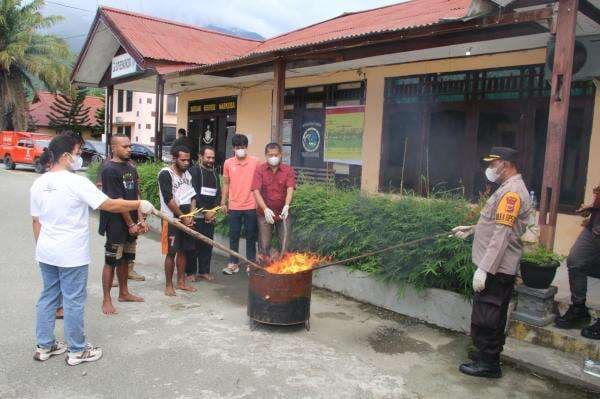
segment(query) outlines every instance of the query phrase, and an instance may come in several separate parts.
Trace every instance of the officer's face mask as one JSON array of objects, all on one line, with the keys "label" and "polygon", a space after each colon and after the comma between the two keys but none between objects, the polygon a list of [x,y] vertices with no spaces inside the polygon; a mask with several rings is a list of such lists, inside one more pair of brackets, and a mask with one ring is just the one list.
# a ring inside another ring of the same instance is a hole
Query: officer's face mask
[{"label": "officer's face mask", "polygon": [[496,182],[500,179],[502,171],[503,171],[503,164],[500,164],[494,168],[490,166],[486,169],[485,174],[486,178],[491,182]]}]

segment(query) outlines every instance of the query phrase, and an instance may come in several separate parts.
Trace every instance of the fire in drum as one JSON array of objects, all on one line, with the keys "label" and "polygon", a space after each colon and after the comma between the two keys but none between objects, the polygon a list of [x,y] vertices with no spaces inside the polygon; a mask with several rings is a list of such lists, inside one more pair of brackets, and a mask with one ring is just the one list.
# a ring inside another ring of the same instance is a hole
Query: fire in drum
[{"label": "fire in drum", "polygon": [[247,313],[250,319],[251,327],[254,328],[256,322],[271,325],[290,325],[305,324],[307,331],[309,327],[312,280],[312,268],[323,259],[312,254],[288,253],[280,260],[273,263],[262,269],[251,268],[249,283]]}]

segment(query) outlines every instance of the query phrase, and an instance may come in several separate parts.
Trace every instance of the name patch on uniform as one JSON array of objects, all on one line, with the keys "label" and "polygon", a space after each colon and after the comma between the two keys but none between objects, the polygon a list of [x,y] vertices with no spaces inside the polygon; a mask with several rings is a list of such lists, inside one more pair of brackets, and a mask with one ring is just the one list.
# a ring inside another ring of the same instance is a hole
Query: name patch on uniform
[{"label": "name patch on uniform", "polygon": [[521,201],[519,195],[513,192],[507,192],[502,198],[499,203],[496,211],[495,216],[496,223],[511,227],[513,226],[519,214],[521,205]]}]

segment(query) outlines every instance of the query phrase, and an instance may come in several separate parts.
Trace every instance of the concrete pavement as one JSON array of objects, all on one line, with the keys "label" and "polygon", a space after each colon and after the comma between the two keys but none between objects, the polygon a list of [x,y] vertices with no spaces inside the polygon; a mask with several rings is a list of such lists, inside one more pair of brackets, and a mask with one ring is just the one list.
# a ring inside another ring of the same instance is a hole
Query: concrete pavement
[{"label": "concrete pavement", "polygon": [[[100,276],[103,260],[103,239],[96,234],[97,221],[92,226],[92,255],[86,312],[87,339],[104,349],[105,355],[99,362],[73,367],[66,366],[62,355],[41,364],[32,360],[34,344],[35,305],[40,289],[40,279],[33,257],[33,243],[28,206],[28,189],[37,175],[31,172],[0,170],[0,241],[3,247],[0,262],[0,398],[390,398],[543,398],[587,398],[588,394],[510,367],[505,367],[505,378],[496,381],[468,378],[457,371],[458,364],[465,359],[469,337],[442,330],[323,291],[313,290],[311,329],[260,327],[254,331],[249,331],[246,313],[246,277],[241,273],[233,277],[219,275],[215,283],[197,283],[199,292],[168,298],[163,295],[164,281],[159,243],[151,238],[141,238],[138,247],[138,271],[147,276],[147,282],[131,282],[132,292],[144,296],[147,301],[141,304],[117,304],[120,314],[106,317],[100,312],[101,296]],[[219,257],[213,261],[213,271],[219,271],[225,260]],[[59,320],[56,331],[58,339],[62,337],[62,324]]]}]

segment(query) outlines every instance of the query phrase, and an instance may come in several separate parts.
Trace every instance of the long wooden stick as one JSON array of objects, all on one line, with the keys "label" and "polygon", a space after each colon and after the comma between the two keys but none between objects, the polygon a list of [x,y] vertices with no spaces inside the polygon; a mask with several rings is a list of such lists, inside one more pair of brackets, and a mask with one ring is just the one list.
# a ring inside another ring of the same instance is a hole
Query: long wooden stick
[{"label": "long wooden stick", "polygon": [[345,259],[331,262],[326,264],[318,265],[312,268],[312,270],[315,270],[345,263],[347,263],[386,252],[392,250],[408,246],[417,244],[435,239],[450,234],[446,232],[406,242],[401,243],[382,249],[365,253],[360,255]]},{"label": "long wooden stick", "polygon": [[199,240],[204,242],[209,245],[213,246],[225,252],[230,255],[235,257],[248,264],[254,267],[263,270],[265,269],[254,262],[252,262],[242,255],[207,237],[187,226],[182,223],[176,219],[172,218],[161,212],[155,209],[152,213],[154,216],[158,217],[163,220],[181,230],[187,234]]}]

